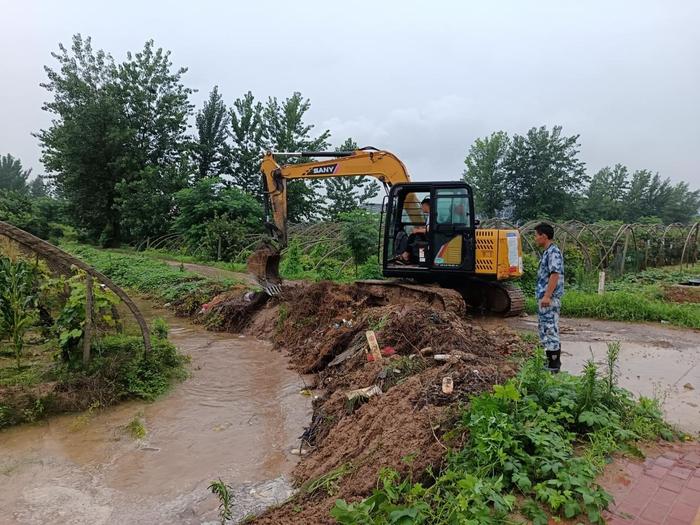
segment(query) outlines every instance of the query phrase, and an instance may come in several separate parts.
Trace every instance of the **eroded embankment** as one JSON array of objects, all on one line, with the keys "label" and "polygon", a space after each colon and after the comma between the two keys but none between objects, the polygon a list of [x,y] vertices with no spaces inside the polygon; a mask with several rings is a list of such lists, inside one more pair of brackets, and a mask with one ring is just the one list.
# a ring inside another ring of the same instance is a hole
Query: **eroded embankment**
[{"label": "eroded embankment", "polygon": [[[210,304],[210,315],[221,327],[271,339],[276,347],[287,351],[293,368],[304,374],[312,374],[309,379],[314,392],[314,418],[303,436],[305,455],[292,474],[301,489],[293,500],[258,517],[255,523],[332,523],[329,512],[336,498],[354,499],[370,494],[381,468],[390,467],[405,475],[411,471],[418,476],[430,467],[438,467],[449,445],[457,444],[462,437],[445,435],[457,415],[456,407],[472,395],[489,389],[516,373],[513,354],[528,351],[520,339],[506,328],[493,331],[475,326],[462,317],[416,299],[405,300],[404,289],[316,283],[287,286],[281,297],[268,300],[261,295],[221,296]],[[382,349],[390,348],[382,361],[368,361],[365,335],[366,330],[373,330]],[[382,392],[369,398],[348,399],[348,391],[375,386]],[[454,392],[445,395],[441,384],[446,376],[453,380]],[[435,354],[447,354],[446,361],[435,360]]]}]

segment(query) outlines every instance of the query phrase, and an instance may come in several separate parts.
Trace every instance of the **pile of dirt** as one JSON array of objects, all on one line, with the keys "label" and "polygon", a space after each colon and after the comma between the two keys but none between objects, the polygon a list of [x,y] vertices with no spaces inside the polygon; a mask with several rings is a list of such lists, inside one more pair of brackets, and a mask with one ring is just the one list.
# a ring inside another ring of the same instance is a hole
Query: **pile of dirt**
[{"label": "pile of dirt", "polygon": [[[314,375],[314,413],[312,422],[302,437],[303,458],[292,475],[300,490],[292,501],[266,512],[254,521],[263,524],[300,523],[334,523],[329,512],[337,498],[353,500],[369,495],[375,486],[380,469],[388,467],[407,475],[421,476],[429,468],[438,469],[448,447],[460,444],[461,436],[452,436],[450,442],[445,435],[459,415],[459,404],[512,376],[517,371],[513,355],[530,351],[518,336],[508,331],[493,332],[473,325],[462,314],[445,307],[450,301],[437,302],[429,295],[411,294],[408,301],[402,288],[388,289],[329,283],[313,283],[286,287],[281,296],[267,301],[250,296],[221,302],[216,314],[223,318],[231,316],[230,324],[247,333],[270,338],[277,347],[288,352],[292,366],[301,373]],[[386,356],[379,361],[369,361],[365,332],[372,329]],[[348,391],[375,386],[381,392],[368,398],[348,399]],[[451,378],[454,386],[453,393],[444,394],[442,386],[445,377]]]},{"label": "pile of dirt", "polygon": [[664,299],[670,302],[682,303],[699,304],[700,302],[700,286],[686,285],[679,284],[675,285],[666,286],[663,291]]}]

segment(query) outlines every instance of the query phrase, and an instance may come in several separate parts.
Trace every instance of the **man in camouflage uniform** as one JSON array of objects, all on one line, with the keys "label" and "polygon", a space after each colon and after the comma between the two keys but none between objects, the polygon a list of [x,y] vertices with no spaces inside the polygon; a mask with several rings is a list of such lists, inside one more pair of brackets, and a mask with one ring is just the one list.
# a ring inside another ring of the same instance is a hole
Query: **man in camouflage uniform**
[{"label": "man in camouflage uniform", "polygon": [[544,249],[540,262],[538,270],[536,289],[536,296],[538,307],[538,324],[540,341],[546,353],[547,359],[547,368],[553,373],[558,373],[561,366],[561,346],[559,334],[559,320],[561,305],[561,300],[564,290],[564,270],[563,257],[558,247],[553,243],[554,231],[552,225],[541,223],[535,227],[535,240],[538,246]]}]

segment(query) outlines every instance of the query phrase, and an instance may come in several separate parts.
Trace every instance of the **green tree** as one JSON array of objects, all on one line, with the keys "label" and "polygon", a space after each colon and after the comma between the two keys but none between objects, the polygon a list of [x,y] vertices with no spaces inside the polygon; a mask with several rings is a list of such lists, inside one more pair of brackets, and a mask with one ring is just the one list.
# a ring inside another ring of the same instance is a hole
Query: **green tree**
[{"label": "green tree", "polygon": [[638,170],[632,175],[625,201],[624,219],[628,222],[635,222],[644,217],[659,217],[664,223],[681,222],[687,222],[693,219],[698,212],[700,205],[700,190],[691,191],[687,183],[683,182],[673,185],[669,178],[664,179],[657,173],[653,174],[650,170]]},{"label": "green tree", "polygon": [[35,286],[35,273],[30,265],[21,260],[15,262],[3,256],[0,260],[0,336],[9,338],[15,354],[17,368],[21,368],[21,360],[24,343],[24,336],[35,320],[36,301]]},{"label": "green tree", "polygon": [[[310,106],[310,99],[304,99],[298,91],[281,103],[275,97],[269,98],[263,110],[264,125],[266,141],[270,149],[277,151],[319,151],[327,147],[330,134],[327,130],[316,136],[312,135],[313,125],[304,123],[304,117]],[[311,220],[319,217],[323,208],[323,200],[319,193],[322,183],[318,180],[307,181],[300,180],[288,182],[288,217],[291,222],[301,222]],[[288,162],[302,162],[304,159],[289,159]]]},{"label": "green tree", "polygon": [[264,188],[260,171],[262,156],[266,147],[266,140],[263,116],[263,106],[260,102],[256,102],[253,94],[249,91],[242,97],[235,100],[230,110],[231,132],[231,173],[234,185],[254,196],[262,204],[264,200]]},{"label": "green tree", "polygon": [[469,153],[465,159],[466,169],[464,173],[464,180],[471,185],[474,190],[477,210],[478,213],[485,217],[497,217],[503,212],[507,203],[507,176],[505,164],[511,141],[506,132],[498,131],[485,138],[478,138],[470,148]]},{"label": "green tree", "polygon": [[197,178],[203,178],[211,176],[220,176],[228,172],[230,149],[227,143],[229,132],[230,116],[216,85],[209,95],[208,99],[196,116],[197,141],[193,148],[193,152],[197,168]]},{"label": "green tree", "polygon": [[125,143],[129,138],[125,128],[122,109],[117,98],[115,82],[116,67],[111,56],[100,50],[94,52],[90,38],[83,39],[80,34],[74,35],[70,51],[59,43],[59,52],[51,55],[59,62],[56,70],[45,65],[48,82],[41,84],[54,98],[45,103],[43,109],[52,114],[52,122],[49,128],[37,133],[42,149],[42,161],[53,182],[57,195],[65,199],[66,211],[74,224],[85,232],[89,240],[96,241],[102,237],[106,244],[117,244],[120,238],[120,214],[115,206],[116,184],[122,177],[121,159],[125,154]]},{"label": "green tree", "polygon": [[60,63],[57,69],[45,68],[49,81],[43,85],[54,98],[43,106],[53,117],[51,127],[36,134],[42,146],[42,160],[53,182],[57,195],[65,199],[68,213],[74,224],[84,231],[88,240],[99,241],[104,245],[116,245],[122,241],[166,232],[173,210],[172,194],[186,184],[188,165],[187,119],[193,110],[187,99],[191,91],[183,86],[180,80],[186,69],[173,70],[168,52],[155,48],[152,41],[148,41],[141,52],[127,55],[127,60],[119,65],[104,51],[94,51],[90,39],[75,34],[70,51],[60,44],[58,53],[51,54]]},{"label": "green tree", "polygon": [[215,258],[231,260],[246,244],[245,236],[250,233],[262,231],[263,211],[259,203],[251,196],[237,188],[225,187],[217,177],[210,177],[197,181],[192,187],[181,190],[174,196],[179,213],[174,223],[175,230],[183,234],[191,250]]},{"label": "green tree", "polygon": [[525,136],[514,135],[505,165],[507,176],[507,195],[509,203],[513,206],[514,219],[522,221],[542,216],[556,218],[563,218],[573,213],[581,191],[588,179],[585,170],[585,165],[578,157],[579,152],[578,135],[563,136],[561,126],[555,126],[550,132],[543,126],[539,128],[531,128]]},{"label": "green tree", "polygon": [[[351,177],[331,178],[324,180],[327,204],[326,207],[326,217],[331,220],[338,220],[341,214],[358,209],[369,203],[374,198],[378,195],[380,188],[379,184],[375,181],[365,176],[360,177]],[[359,149],[357,144],[353,139],[347,138],[335,151],[353,151]]]},{"label": "green tree", "polygon": [[584,207],[581,211],[581,218],[589,221],[608,220],[620,220],[624,212],[626,195],[629,184],[629,175],[627,167],[617,163],[613,168],[605,167],[594,174],[585,193]]},{"label": "green tree", "polygon": [[117,194],[116,203],[121,215],[122,236],[128,239],[137,239],[164,234],[168,229],[174,213],[174,194],[186,186],[189,169],[188,161],[190,144],[186,133],[188,120],[194,108],[188,100],[192,90],[184,86],[181,80],[188,68],[173,69],[170,52],[156,47],[153,41],[148,40],[141,51],[135,54],[127,53],[127,60],[119,65],[116,72],[117,93],[127,130],[126,152],[118,159],[122,178],[116,186]]},{"label": "green tree", "polygon": [[23,169],[21,161],[9,154],[0,157],[0,190],[6,190],[24,192],[27,188],[27,181],[31,173],[31,169]]},{"label": "green tree", "polygon": [[373,214],[364,210],[356,210],[342,214],[340,218],[343,224],[342,234],[344,242],[350,250],[355,267],[355,273],[357,278],[358,266],[364,264],[368,260],[370,256],[376,253],[377,245],[379,239],[376,214]]},{"label": "green tree", "polygon": [[44,182],[43,177],[37,175],[28,185],[28,191],[30,196],[34,198],[45,197],[49,196],[49,191],[47,186]]}]

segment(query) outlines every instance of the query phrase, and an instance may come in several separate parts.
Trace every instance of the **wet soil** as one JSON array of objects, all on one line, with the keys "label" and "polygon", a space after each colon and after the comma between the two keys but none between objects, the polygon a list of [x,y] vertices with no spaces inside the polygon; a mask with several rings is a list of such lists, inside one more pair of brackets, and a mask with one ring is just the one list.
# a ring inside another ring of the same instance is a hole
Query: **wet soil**
[{"label": "wet soil", "polygon": [[[673,327],[650,323],[627,323],[586,319],[567,319],[561,319],[562,359],[562,368],[572,373],[579,373],[588,359],[592,357],[597,363],[604,360],[608,342],[621,341],[621,352],[619,362],[619,384],[638,395],[660,398],[666,418],[683,431],[696,435],[700,432],[700,331]],[[489,328],[509,327],[516,330],[536,333],[537,325],[536,316],[506,319],[479,319],[479,325]]]},{"label": "wet soil", "polygon": [[[528,351],[528,346],[513,332],[507,329],[490,330],[478,327],[449,308],[450,301],[437,303],[430,293],[405,301],[405,291],[399,288],[333,284],[327,283],[286,285],[281,297],[261,302],[258,296],[223,296],[211,302],[211,313],[220,320],[225,328],[266,336],[279,348],[285,350],[293,367],[308,376],[307,382],[314,387],[313,420],[304,435],[304,458],[291,474],[299,491],[291,501],[280,507],[269,509],[254,521],[259,524],[322,524],[334,522],[329,513],[336,499],[354,500],[370,493],[382,468],[392,468],[404,475],[438,469],[449,446],[458,446],[463,436],[446,436],[459,414],[457,407],[471,396],[488,390],[512,376],[517,368],[515,356]],[[385,354],[380,361],[368,359],[366,330],[372,330]],[[349,391],[374,386],[378,394],[355,402],[348,401]],[[449,394],[442,390],[444,378],[451,378],[455,389]],[[435,360],[435,354],[446,356],[445,360]]]},{"label": "wet soil", "polygon": [[[299,375],[287,369],[287,361],[281,353],[272,350],[270,343],[250,337],[209,332],[140,302],[145,315],[166,317],[171,327],[170,338],[182,352],[191,356],[191,377],[175,387],[171,393],[153,403],[131,402],[103,410],[52,418],[45,422],[10,429],[0,433],[0,524],[108,524],[199,523],[216,520],[218,501],[206,490],[211,481],[220,478],[231,484],[235,500],[234,517],[238,519],[286,499],[292,491],[288,478],[299,458],[290,453],[310,418],[310,401],[299,393],[304,384]],[[134,439],[125,428],[136,416],[144,423],[147,433],[144,439]]]}]

